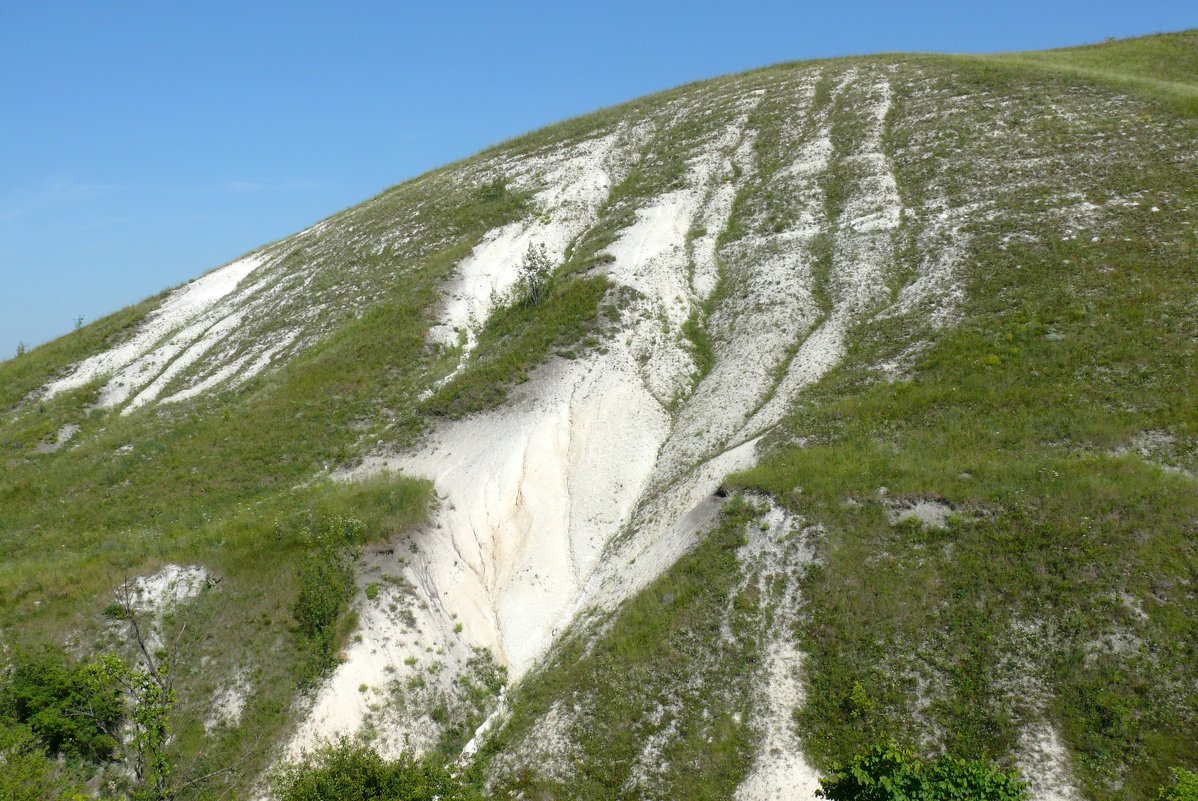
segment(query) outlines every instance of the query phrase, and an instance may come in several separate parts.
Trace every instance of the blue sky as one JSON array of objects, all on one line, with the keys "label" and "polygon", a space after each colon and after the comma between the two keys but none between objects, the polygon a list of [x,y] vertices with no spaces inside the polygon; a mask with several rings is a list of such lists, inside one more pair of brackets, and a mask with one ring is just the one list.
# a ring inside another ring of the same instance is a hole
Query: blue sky
[{"label": "blue sky", "polygon": [[88,321],[216,267],[261,244],[280,238],[402,180],[527,130],[688,81],[788,60],[883,51],[981,52],[1045,48],[1198,26],[1198,3],[1041,0],[1034,2],[665,2],[254,3],[2,2],[0,16],[0,359],[12,356],[20,340],[32,346],[69,331],[78,315]]}]

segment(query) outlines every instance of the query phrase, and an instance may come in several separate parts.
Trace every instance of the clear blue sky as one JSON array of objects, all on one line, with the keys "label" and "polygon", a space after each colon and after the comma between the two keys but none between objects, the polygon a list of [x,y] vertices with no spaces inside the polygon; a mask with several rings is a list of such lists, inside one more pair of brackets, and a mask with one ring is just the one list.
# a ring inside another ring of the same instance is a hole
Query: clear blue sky
[{"label": "clear blue sky", "polygon": [[0,359],[12,356],[20,340],[34,345],[69,331],[78,315],[88,321],[196,275],[357,202],[399,181],[527,130],[684,82],[788,60],[883,51],[979,52],[1043,48],[1198,26],[1198,2],[1051,0],[994,2],[609,2],[307,3],[44,2],[0,0]]}]

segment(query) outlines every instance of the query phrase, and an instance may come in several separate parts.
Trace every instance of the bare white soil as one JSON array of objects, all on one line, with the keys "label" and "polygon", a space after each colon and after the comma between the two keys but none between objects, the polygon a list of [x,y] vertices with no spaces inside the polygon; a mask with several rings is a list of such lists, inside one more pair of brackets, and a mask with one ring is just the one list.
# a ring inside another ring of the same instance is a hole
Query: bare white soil
[{"label": "bare white soil", "polygon": [[[189,351],[194,355],[196,348],[210,347],[215,336],[229,327],[228,312],[222,313],[221,301],[231,294],[262,263],[258,257],[250,256],[213,271],[173,292],[146,320],[130,340],[114,348],[91,357],[77,365],[68,375],[49,384],[45,390],[47,398],[62,391],[81,387],[99,379],[111,376],[101,391],[98,405],[105,408],[119,405],[140,389],[158,380],[175,359]],[[156,396],[156,391],[148,389],[141,392],[139,405]]]},{"label": "bare white soil", "polygon": [[620,165],[613,152],[621,138],[619,131],[582,142],[563,150],[523,160],[512,177],[519,188],[539,189],[533,197],[535,212],[530,218],[511,223],[489,232],[471,254],[458,265],[453,277],[444,290],[439,323],[430,330],[430,339],[452,347],[459,344],[459,337],[465,337],[463,356],[473,348],[477,332],[496,306],[510,297],[520,276],[519,268],[531,247],[543,247],[552,264],[562,263],[568,245],[594,221],[600,205],[606,199],[612,184],[612,171]]},{"label": "bare white soil", "polygon": [[153,616],[158,616],[196,597],[207,585],[209,572],[202,566],[184,566],[168,564],[154,574],[134,579],[131,583],[131,600],[134,611]]},{"label": "bare white soil", "polygon": [[945,528],[949,517],[953,512],[952,508],[946,503],[931,499],[920,499],[916,501],[892,505],[888,513],[889,519],[893,522],[900,522],[908,520],[915,520],[929,528]]},{"label": "bare white soil", "polygon": [[748,775],[738,788],[735,797],[739,801],[762,801],[778,799],[813,799],[819,786],[820,775],[806,760],[795,724],[795,712],[805,702],[805,692],[801,675],[803,655],[793,640],[795,617],[801,603],[798,582],[804,567],[812,562],[813,554],[805,539],[804,523],[772,505],[762,527],[750,531],[749,542],[741,549],[740,558],[748,573],[769,593],[766,600],[770,622],[767,633],[764,673],[752,723],[761,731],[758,752]]},{"label": "bare white soil", "polygon": [[[781,177],[808,205],[796,226],[771,237],[746,237],[725,249],[727,291],[707,322],[716,356],[712,371],[698,383],[692,345],[681,334],[682,325],[715,289],[721,273],[714,246],[728,222],[737,188],[754,177],[753,137],[747,122],[759,94],[742,97],[740,116],[697,148],[682,186],[647,200],[610,248],[609,280],[636,292],[604,350],[542,367],[500,408],[440,426],[417,451],[372,457],[347,478],[391,470],[432,478],[441,501],[436,517],[402,574],[420,600],[410,608],[418,623],[406,629],[368,607],[363,611],[361,637],[320,693],[291,745],[292,754],[339,734],[367,731],[383,749],[428,738],[429,724],[384,713],[370,691],[388,677],[403,682],[420,673],[429,648],[448,664],[442,675],[454,675],[471,647],[489,648],[517,682],[573,621],[589,610],[613,608],[673,564],[716,513],[709,499],[727,474],[755,464],[757,439],[780,421],[798,393],[839,363],[849,329],[890,301],[884,275],[901,206],[880,139],[891,96],[885,78],[850,76],[871,98],[869,131],[856,159],[861,174],[835,238],[829,309],[820,309],[813,295],[811,239],[825,227],[819,178],[831,158],[826,120],[822,120]],[[587,226],[625,158],[614,134],[565,148],[555,157],[536,156],[527,172],[572,182],[537,194],[539,217],[496,230],[462,263],[445,291],[442,322],[432,336],[444,345],[471,344],[477,330],[514,282],[528,244],[544,244],[554,257]],[[780,729],[781,707],[763,723],[770,745],[788,756],[765,759],[741,798],[764,798],[802,763],[793,735]],[[772,647],[768,683],[791,708],[802,699],[795,652],[782,641]],[[810,103],[812,80],[799,100]]]},{"label": "bare white soil", "polygon": [[61,449],[81,430],[79,425],[73,423],[64,425],[57,431],[53,442],[43,442],[36,446],[35,450],[40,453],[51,453],[56,452]]},{"label": "bare white soil", "polygon": [[1039,721],[1023,728],[1019,744],[1019,764],[1023,776],[1029,783],[1031,801],[1083,801],[1075,785],[1067,751],[1057,731],[1050,723]]}]

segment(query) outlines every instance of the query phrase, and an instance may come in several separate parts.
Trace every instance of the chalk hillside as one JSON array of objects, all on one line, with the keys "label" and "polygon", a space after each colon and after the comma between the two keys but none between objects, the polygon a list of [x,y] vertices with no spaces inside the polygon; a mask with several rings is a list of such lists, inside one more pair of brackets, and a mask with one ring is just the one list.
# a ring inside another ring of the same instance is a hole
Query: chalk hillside
[{"label": "chalk hillside", "polygon": [[[1174,768],[1198,770],[1198,31],[1054,51],[986,56],[885,55],[788,64],[692,84],[548,127],[411,180],[291,236],[0,365],[0,662],[0,764],[39,755],[44,784],[119,799],[170,767],[159,798],[274,798],[280,768],[357,741],[387,760],[423,758],[486,799],[814,799],[820,778],[873,744],[890,741],[929,760],[943,753],[1019,771],[1034,801],[1153,799]],[[64,677],[108,652],[135,666],[171,662],[165,762],[139,766],[134,722],[84,751],[79,728],[56,736],[45,715],[88,721],[45,677],[53,660]]]}]

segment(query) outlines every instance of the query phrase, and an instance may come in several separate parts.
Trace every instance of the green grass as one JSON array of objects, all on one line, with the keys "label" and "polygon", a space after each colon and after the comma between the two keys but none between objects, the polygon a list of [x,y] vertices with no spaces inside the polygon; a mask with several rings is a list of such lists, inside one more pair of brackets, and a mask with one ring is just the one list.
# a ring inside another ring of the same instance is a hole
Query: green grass
[{"label": "green grass", "polygon": [[[1152,188],[1139,207],[1116,213],[1121,233],[1065,240],[1040,227],[1036,242],[999,244],[1005,230],[978,224],[966,259],[967,303],[960,323],[936,335],[898,382],[879,381],[868,367],[903,341],[910,322],[890,319],[859,330],[846,363],[808,394],[777,440],[805,436],[805,447],[781,444],[733,485],[769,492],[827,528],[824,560],[804,581],[804,610],[797,632],[807,653],[808,702],[796,720],[812,753],[827,766],[885,735],[918,747],[929,740],[968,758],[1001,757],[1015,750],[1019,722],[1045,713],[1072,747],[1088,798],[1149,798],[1167,777],[1169,766],[1198,762],[1198,695],[1194,694],[1198,608],[1187,577],[1193,572],[1198,504],[1194,478],[1118,452],[1144,430],[1168,431],[1177,445],[1158,459],[1194,471],[1198,377],[1193,370],[1198,310],[1185,299],[1195,279],[1194,236],[1182,226],[1198,198],[1193,183],[1172,169],[1175,150],[1165,147],[1078,170],[1066,155],[1040,179],[1100,200]],[[998,92],[1020,99],[1038,91],[1053,97],[1063,77],[986,60],[953,61],[953,90]],[[890,503],[943,498],[957,511],[944,531],[890,523]],[[1032,186],[1005,196],[1009,216],[1035,215],[1044,196]],[[900,188],[920,187],[934,178],[920,160],[898,160]],[[1077,140],[1041,120],[1036,147],[1077,148]],[[1143,113],[1132,99],[1108,129],[1144,126]],[[1182,143],[1195,127],[1183,119],[1160,122],[1168,141]],[[963,172],[942,188],[963,196],[978,178]],[[946,147],[973,148],[969,126],[959,124]],[[892,146],[900,149],[912,140],[900,108]],[[1115,91],[1101,84],[1081,90],[1100,99]],[[854,687],[870,702],[854,707]],[[1121,598],[1138,599],[1144,618]]]},{"label": "green grass", "polygon": [[[807,700],[795,719],[810,757],[825,768],[888,736],[913,749],[1011,763],[1023,723],[1044,715],[1069,744],[1087,798],[1150,798],[1173,766],[1198,766],[1198,602],[1192,589],[1198,556],[1198,339],[1193,141],[1198,141],[1198,49],[1194,31],[1031,55],[887,58],[894,97],[882,140],[906,206],[885,280],[896,299],[922,262],[958,242],[964,299],[951,326],[932,328],[917,313],[884,318],[853,330],[845,362],[809,391],[769,442],[762,462],[731,484],[767,494],[822,528],[817,566],[800,577],[804,595],[794,634],[804,651]],[[777,67],[681,88],[530,134],[481,155],[527,152],[645,122],[644,146],[587,231],[571,244],[541,304],[508,303],[489,319],[462,371],[423,402],[418,398],[454,369],[459,353],[426,345],[442,282],[490,229],[533,213],[528,197],[500,178],[457,180],[481,162],[466,161],[404,184],[334,218],[327,240],[276,243],[292,268],[314,266],[312,295],[331,298],[328,333],[283,367],[228,393],[126,415],[92,409],[100,382],[42,402],[29,395],[76,361],[128,337],[160,295],[0,365],[0,624],[6,643],[71,640],[83,649],[125,647],[102,614],[115,583],[172,562],[205,565],[219,582],[167,625],[188,630],[174,745],[183,777],[234,768],[189,792],[194,797],[239,796],[267,765],[291,715],[298,688],[309,686],[354,622],[339,604],[317,664],[294,615],[322,532],[339,520],[360,520],[364,538],[408,538],[433,501],[430,484],[396,476],[348,485],[323,479],[373,449],[408,447],[439,421],[498,406],[538,366],[600,350],[632,298],[603,278],[607,249],[651,199],[681,185],[689,155],[736,117],[728,99],[764,88],[750,119],[757,170],[741,184],[727,230],[719,232],[721,279],[714,296],[683,325],[702,381],[719,357],[717,311],[733,295],[754,234],[786,232],[806,210],[778,177],[827,122],[833,151],[815,202],[828,230],[811,243],[812,292],[825,310],[836,300],[834,234],[864,175],[855,160],[865,129],[860,88],[838,88],[847,68],[876,71],[877,61],[859,59]],[[750,765],[756,742],[751,724],[763,625],[777,610],[735,555],[758,511],[734,500],[720,525],[669,571],[605,620],[577,627],[511,695],[511,714],[470,778],[491,772],[501,791],[607,799],[628,780],[648,736],[672,726],[651,791],[665,798],[727,798]],[[569,738],[579,748],[567,777],[507,763],[556,703],[571,708]],[[493,703],[499,674],[481,662],[463,709],[446,709],[442,756],[452,756]],[[255,689],[239,724],[203,730],[210,699],[228,677],[241,674]],[[944,530],[891,522],[893,505],[936,498],[955,510]],[[956,210],[982,197],[991,204],[936,242],[934,201]],[[797,126],[792,118],[797,85],[814,77],[812,112]],[[890,381],[869,366],[899,356],[912,341],[922,343]],[[37,452],[67,422],[82,428],[66,450]],[[1146,432],[1165,432],[1148,460],[1128,449]],[[1100,226],[1069,216],[1082,199],[1099,209]],[[405,225],[420,233],[410,243],[375,244]]]},{"label": "green grass", "polygon": [[6,422],[12,420],[12,410],[29,395],[56,377],[64,368],[93,354],[107,349],[131,335],[147,313],[159,303],[163,295],[159,295],[105,317],[72,333],[30,350],[22,356],[0,362],[0,410],[7,412],[2,419]]},{"label": "green grass", "polygon": [[[597,633],[583,630],[557,648],[548,663],[522,682],[512,701],[513,715],[485,747],[475,768],[482,775],[491,759],[536,734],[531,726],[556,702],[569,698],[567,709],[582,710],[570,723],[569,740],[577,745],[579,754],[549,754],[549,759],[575,763],[568,785],[533,765],[504,775],[493,791],[537,796],[606,799],[629,779],[647,737],[675,726],[680,736],[667,740],[657,775],[650,778],[648,792],[662,797],[708,799],[728,798],[748,770],[755,737],[746,722],[761,645],[756,636],[758,608],[747,598],[728,609],[728,600],[742,576],[736,550],[745,542],[745,527],[757,519],[758,509],[739,499],[726,505],[720,525],[692,552],[616,612],[612,621]],[[721,639],[721,622],[726,622],[737,637],[713,652],[709,644]],[[664,703],[669,711],[655,720],[654,708]]]},{"label": "green grass", "polygon": [[997,56],[996,60],[1024,67],[1029,66],[1058,71],[1070,77],[1101,82],[1118,90],[1150,97],[1162,103],[1173,112],[1189,117],[1198,116],[1198,29],[1176,33],[1119,40],[1091,46]]},{"label": "green grass", "polygon": [[[440,280],[488,228],[524,213],[523,199],[498,184],[443,195],[425,213],[442,221],[435,233],[454,237],[414,266],[389,253],[356,256],[360,270],[408,269],[409,279],[391,285],[373,304],[277,373],[256,378],[230,394],[126,416],[89,408],[99,384],[8,410],[0,441],[6,469],[0,477],[0,540],[8,551],[0,572],[0,618],[8,639],[93,642],[97,648],[122,646],[109,637],[101,615],[112,587],[128,574],[148,573],[167,562],[203,564],[222,580],[189,611],[194,636],[179,709],[177,747],[185,775],[201,775],[215,765],[238,765],[233,788],[257,775],[291,713],[296,688],[309,679],[311,660],[304,643],[292,633],[291,609],[299,592],[299,568],[313,545],[305,533],[336,515],[362,520],[373,537],[395,537],[423,519],[431,489],[423,481],[397,477],[366,485],[324,485],[313,478],[361,458],[364,442],[409,443],[426,428],[415,397],[444,367],[424,346]],[[150,308],[152,300],[0,366],[0,384],[13,404],[68,362],[121,336]],[[208,740],[201,726],[218,677],[248,670],[255,691],[241,724]],[[82,426],[72,447],[52,454],[33,450],[68,421]],[[345,617],[332,639],[341,642],[353,621]],[[238,631],[235,641],[218,633]]]},{"label": "green grass", "polygon": [[604,320],[600,313],[600,305],[607,293],[609,283],[603,277],[569,278],[558,282],[543,302],[535,306],[514,302],[495,311],[480,334],[478,343],[464,370],[421,405],[421,410],[435,416],[458,417],[500,405],[508,396],[511,386],[528,380],[529,371],[556,354],[576,358],[579,343],[599,328]]}]

